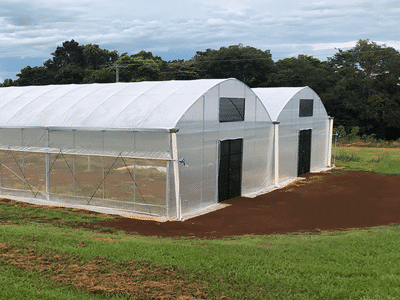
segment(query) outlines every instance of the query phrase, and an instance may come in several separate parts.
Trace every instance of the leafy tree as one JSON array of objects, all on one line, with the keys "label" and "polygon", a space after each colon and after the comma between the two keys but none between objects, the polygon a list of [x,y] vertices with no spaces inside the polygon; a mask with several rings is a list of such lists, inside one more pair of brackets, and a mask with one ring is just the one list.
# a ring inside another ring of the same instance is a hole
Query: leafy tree
[{"label": "leafy tree", "polygon": [[13,86],[15,85],[15,83],[12,79],[8,78],[9,79],[5,79],[4,81],[0,86],[4,87]]},{"label": "leafy tree", "polygon": [[90,68],[94,70],[98,70],[102,68],[107,67],[115,63],[119,56],[117,51],[110,51],[106,49],[102,49],[97,45],[88,44],[83,46],[82,45],[83,50],[84,64],[86,68]]},{"label": "leafy tree", "polygon": [[274,86],[285,87],[297,87],[308,86],[319,94],[326,92],[329,87],[333,86],[335,81],[333,68],[327,62],[323,62],[311,56],[303,55],[299,55],[298,57],[286,58],[276,62],[276,72],[273,81]]},{"label": "leafy tree", "polygon": [[104,68],[94,71],[90,70],[86,70],[87,72],[83,81],[83,83],[111,83],[116,81],[116,71],[115,67],[107,67],[109,68]]},{"label": "leafy tree", "polygon": [[248,46],[245,47],[240,44],[227,47],[222,47],[218,50],[207,49],[205,52],[197,51],[195,56],[192,59],[195,64],[195,66],[199,71],[200,78],[228,78],[233,77],[244,82],[251,87],[264,86],[270,85],[270,74],[274,72],[275,66],[269,50],[264,51]]},{"label": "leafy tree", "polygon": [[186,61],[182,60],[174,60],[162,65],[161,80],[191,80],[199,78],[198,71],[196,67],[194,62],[190,60]]},{"label": "leafy tree", "polygon": [[42,66],[40,67],[32,67],[28,66],[24,68],[16,75],[20,78],[14,81],[15,85],[21,86],[36,85],[43,85],[50,84],[54,82],[54,79],[51,73],[48,72],[47,68]]},{"label": "leafy tree", "polygon": [[55,77],[55,81],[59,84],[81,84],[85,76],[84,71],[83,69],[72,63],[71,63],[60,69],[57,73]]},{"label": "leafy tree", "polygon": [[152,55],[152,52],[147,52],[143,50],[135,54],[131,55],[131,57],[135,58],[139,58],[152,60],[157,61],[162,61],[161,57]]},{"label": "leafy tree", "polygon": [[138,81],[151,81],[158,80],[159,78],[162,61],[158,59],[146,58],[139,56],[135,55],[129,56],[125,53],[119,57],[116,63],[119,71],[119,81],[125,82]]},{"label": "leafy tree", "polygon": [[83,51],[83,47],[77,42],[72,39],[71,41],[65,41],[61,47],[59,45],[56,49],[54,53],[50,53],[53,55],[53,64],[59,69],[63,68],[70,64],[74,64],[79,67],[84,66],[85,61]]},{"label": "leafy tree", "polygon": [[66,41],[52,53],[53,57],[44,62],[43,66],[31,68],[30,66],[23,69],[16,75],[20,78],[13,82],[18,85],[32,85],[84,83],[101,82],[115,82],[115,71],[110,70],[100,71],[106,68],[110,68],[117,60],[119,56],[116,50],[110,51],[106,49],[101,49],[98,45],[94,44],[81,45],[72,39],[71,41]]},{"label": "leafy tree", "polygon": [[336,85],[326,94],[325,103],[328,110],[337,118],[337,122],[346,126],[359,126],[361,134],[367,134],[376,133],[379,138],[393,139],[400,138],[400,53],[393,48],[379,45],[368,40],[359,40],[354,48],[346,51],[339,50],[329,61],[332,65],[338,78]]}]

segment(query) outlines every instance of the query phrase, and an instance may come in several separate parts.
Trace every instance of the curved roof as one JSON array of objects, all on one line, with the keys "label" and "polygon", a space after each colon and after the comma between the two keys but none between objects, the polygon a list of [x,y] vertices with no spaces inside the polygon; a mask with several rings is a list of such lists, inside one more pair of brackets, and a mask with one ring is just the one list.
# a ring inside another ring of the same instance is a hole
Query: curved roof
[{"label": "curved roof", "polygon": [[184,113],[197,99],[214,86],[224,81],[233,79],[204,79],[200,80],[191,80],[120,83],[36,86],[18,87],[0,87],[0,127],[11,127],[18,128],[37,127],[87,129],[170,129],[174,127]]},{"label": "curved roof", "polygon": [[252,89],[264,105],[273,121],[277,120],[279,115],[282,110],[291,99],[299,92],[304,89],[311,89],[308,87],[280,87],[278,88],[254,88]]}]

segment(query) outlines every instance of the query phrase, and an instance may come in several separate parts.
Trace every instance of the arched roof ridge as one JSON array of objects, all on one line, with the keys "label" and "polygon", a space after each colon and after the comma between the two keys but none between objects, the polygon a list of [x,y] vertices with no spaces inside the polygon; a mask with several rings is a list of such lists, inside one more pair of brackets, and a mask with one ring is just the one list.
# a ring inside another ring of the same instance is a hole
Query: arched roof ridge
[{"label": "arched roof ridge", "polygon": [[[173,127],[177,127],[176,126],[187,111],[197,102],[199,98],[217,85],[225,81],[234,79],[235,78],[231,78],[227,79],[204,79],[185,81],[188,83],[175,91],[162,101],[159,105],[160,105],[171,99],[178,91],[188,87],[188,85],[195,84],[196,80],[198,82],[202,81],[205,82],[210,82],[210,86],[207,87],[207,90],[202,90],[200,96],[194,99],[180,112],[178,117],[176,117],[174,122]],[[146,120],[150,118],[152,112],[154,112],[160,106],[157,106],[148,116],[143,122],[143,124]]]},{"label": "arched roof ridge", "polygon": [[153,86],[148,89],[147,89],[138,95],[131,101],[126,105],[124,107],[108,124],[108,126],[112,126],[111,125],[125,110],[128,107],[136,100],[141,96],[148,92],[148,91],[157,87],[163,84],[163,82],[161,81],[159,81],[158,84],[157,84]]},{"label": "arched roof ridge", "polygon": [[[61,85],[18,87],[0,87],[0,98],[12,92],[12,89],[22,89],[11,95],[7,103],[12,104],[13,109],[6,112],[0,122],[0,127],[6,128],[44,128],[103,129],[170,129],[174,128],[181,118],[200,97],[213,87],[229,79],[208,79],[147,82],[148,86],[142,82],[116,84],[112,83],[86,84],[73,85],[66,91],[55,92]],[[114,100],[116,107],[111,112],[106,121],[100,117],[96,118],[96,111],[99,111],[99,117],[103,112],[98,108],[102,107],[106,108],[105,103],[112,104],[108,100],[118,96],[124,90],[128,91],[122,93],[120,97],[125,97],[125,101]],[[136,115],[130,113],[136,110],[134,102],[139,98],[145,104],[147,99],[142,96],[155,88],[155,93],[149,93],[150,101],[155,100],[149,106],[144,105],[142,110]],[[35,110],[31,110],[32,102],[41,100],[42,96],[41,107]],[[28,98],[24,101],[14,101],[22,96]],[[51,119],[43,118],[44,114],[51,115]],[[61,101],[64,105],[58,106],[56,101]],[[101,90],[106,89],[103,96]],[[137,84],[138,89],[134,88]],[[88,123],[84,121],[91,120]]]},{"label": "arched roof ridge", "polygon": [[[13,115],[10,119],[14,118],[19,112],[23,110],[23,108],[27,106],[41,97],[45,95],[55,91],[62,88],[64,86],[60,85],[48,85],[56,88],[47,91],[39,96],[36,97],[26,104]],[[55,98],[54,100],[49,103],[41,110],[36,114],[39,115],[47,108],[54,103],[60,99],[64,97],[70,93],[76,90],[77,89],[71,89],[69,90],[60,96]],[[69,86],[76,86],[76,84],[72,84]],[[79,88],[80,87],[76,88],[79,89]]]},{"label": "arched roof ridge", "polygon": [[[41,94],[31,99],[28,100],[30,101],[26,103],[17,109],[8,119],[8,120],[12,120],[16,115],[33,102],[39,98],[56,90],[61,88],[61,86],[53,86],[53,85],[50,87],[54,87],[53,89],[45,90],[44,93]],[[21,95],[13,99],[14,100],[21,97]]]},{"label": "arched roof ridge", "polygon": [[294,96],[303,90],[309,88],[307,85],[303,87],[276,87],[254,88],[252,89],[261,101],[269,114],[272,121],[277,121],[278,118],[283,109]]}]

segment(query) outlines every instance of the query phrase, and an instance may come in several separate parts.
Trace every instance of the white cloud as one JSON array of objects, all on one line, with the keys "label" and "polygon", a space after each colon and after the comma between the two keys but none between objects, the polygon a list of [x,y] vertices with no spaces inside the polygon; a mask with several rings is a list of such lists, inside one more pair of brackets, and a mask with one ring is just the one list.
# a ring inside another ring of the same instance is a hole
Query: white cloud
[{"label": "white cloud", "polygon": [[[166,55],[171,59],[189,58],[198,51],[241,43],[265,50],[270,49],[274,59],[303,54],[313,55],[322,59],[335,53],[335,48],[346,48],[354,46],[357,40],[368,38],[373,41],[385,41],[387,45],[400,49],[399,33],[400,5],[398,1],[383,0],[378,2],[370,0],[335,1],[317,1],[227,0],[172,0],[168,2],[159,0],[133,1],[116,0],[112,1],[98,0],[8,0],[0,2],[0,58],[13,57],[40,58],[44,60],[51,57],[50,53],[64,41],[74,39],[81,44],[98,44],[103,48],[131,53],[145,50],[161,56]],[[19,64],[14,74],[21,69]]]}]

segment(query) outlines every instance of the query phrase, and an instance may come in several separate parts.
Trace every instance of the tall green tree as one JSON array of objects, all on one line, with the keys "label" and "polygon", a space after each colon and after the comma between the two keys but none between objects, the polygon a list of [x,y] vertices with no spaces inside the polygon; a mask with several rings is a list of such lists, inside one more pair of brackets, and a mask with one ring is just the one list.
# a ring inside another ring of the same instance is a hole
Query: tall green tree
[{"label": "tall green tree", "polygon": [[95,70],[87,69],[85,71],[85,78],[83,79],[83,83],[109,83],[116,82],[116,68],[112,66],[111,67],[103,68],[93,71]]},{"label": "tall green tree", "polygon": [[142,56],[134,55],[129,56],[125,53],[123,53],[116,62],[116,67],[118,68],[119,76],[119,81],[123,82],[140,81],[152,81],[159,80],[160,74],[160,70],[162,63],[162,59],[152,58],[146,58]]},{"label": "tall green tree", "polygon": [[85,68],[89,68],[94,70],[98,70],[113,65],[119,57],[117,50],[111,51],[104,49],[100,49],[99,45],[93,44],[82,45],[83,52],[83,56],[84,64]]},{"label": "tall green tree", "polygon": [[28,66],[22,69],[21,69],[20,73],[17,74],[18,79],[14,81],[15,85],[21,86],[36,85],[45,85],[55,83],[54,74],[50,73],[48,69],[47,68],[43,66],[37,67],[32,67]]},{"label": "tall green tree", "polygon": [[20,77],[12,83],[16,85],[32,85],[84,83],[101,82],[115,82],[115,73],[111,68],[115,63],[119,57],[117,51],[110,51],[106,49],[102,49],[96,44],[79,45],[79,43],[73,40],[63,42],[62,46],[58,46],[55,51],[51,54],[53,57],[44,62],[43,66],[31,68],[29,65],[16,75]]},{"label": "tall green tree", "polygon": [[83,51],[83,47],[77,42],[72,39],[71,41],[67,41],[63,42],[62,46],[58,46],[55,51],[56,52],[51,53],[53,56],[52,63],[59,69],[65,67],[70,64],[74,64],[79,67],[84,67],[85,61]]},{"label": "tall green tree", "polygon": [[326,94],[325,101],[326,108],[337,118],[337,124],[348,126],[360,126],[360,132],[368,134],[375,133],[381,138],[391,139],[400,138],[400,53],[393,48],[377,44],[368,40],[359,40],[354,48],[345,51],[339,50],[329,61],[332,65],[338,79],[336,85]]},{"label": "tall green tree", "polygon": [[191,60],[174,60],[167,62],[163,63],[161,70],[160,77],[161,80],[191,80],[199,78],[199,71],[196,67],[194,62]]},{"label": "tall green tree", "polygon": [[70,63],[58,71],[54,79],[57,84],[78,84],[82,83],[83,79],[84,79],[85,75],[84,69],[72,63]]},{"label": "tall green tree", "polygon": [[276,62],[276,73],[273,80],[273,85],[279,87],[299,87],[308,86],[314,90],[318,95],[326,92],[328,88],[333,86],[335,82],[334,70],[328,62],[320,60],[311,56],[303,55],[298,55],[298,57],[285,58]]},{"label": "tall green tree", "polygon": [[1,87],[5,87],[14,86],[15,84],[15,83],[12,79],[8,78],[9,79],[5,79],[3,83],[0,85]]},{"label": "tall green tree", "polygon": [[269,50],[264,51],[252,47],[239,44],[227,47],[222,47],[218,50],[207,49],[206,51],[198,51],[192,59],[196,67],[199,71],[199,76],[202,78],[228,78],[233,77],[244,82],[251,87],[264,86],[270,85],[271,74],[274,72],[275,65]]}]

